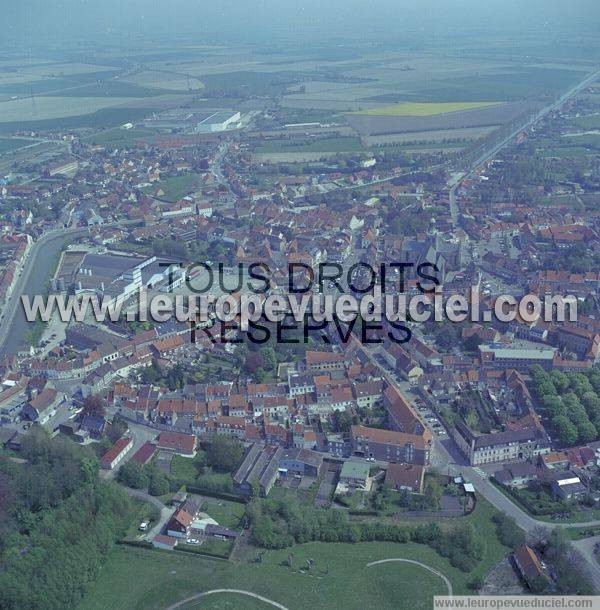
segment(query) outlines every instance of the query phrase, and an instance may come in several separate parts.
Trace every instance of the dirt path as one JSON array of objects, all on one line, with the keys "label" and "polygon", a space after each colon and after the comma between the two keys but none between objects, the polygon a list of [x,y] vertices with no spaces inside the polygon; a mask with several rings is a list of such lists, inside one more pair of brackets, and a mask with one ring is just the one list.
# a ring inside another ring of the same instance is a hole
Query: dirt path
[{"label": "dirt path", "polygon": [[412,564],[417,565],[439,577],[445,582],[448,591],[448,595],[453,595],[453,590],[451,581],[441,572],[421,562],[409,559],[401,558],[390,558],[376,561],[368,563],[366,567],[370,567],[381,564],[392,562],[400,562]]},{"label": "dirt path", "polygon": [[167,610],[175,610],[184,606],[194,601],[213,594],[224,593],[231,593],[245,595],[257,599],[282,610],[289,610],[288,608],[279,603],[249,591],[234,589],[215,589],[191,596],[175,604],[168,607]]}]

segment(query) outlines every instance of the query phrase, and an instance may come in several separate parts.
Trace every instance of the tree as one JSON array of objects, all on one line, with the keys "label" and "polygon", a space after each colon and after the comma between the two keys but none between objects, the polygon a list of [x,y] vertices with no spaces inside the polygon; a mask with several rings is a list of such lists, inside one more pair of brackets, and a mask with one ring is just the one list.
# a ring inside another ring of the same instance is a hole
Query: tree
[{"label": "tree", "polygon": [[567,445],[574,445],[577,441],[578,435],[578,431],[574,424],[565,416],[558,416],[551,420],[561,443]]},{"label": "tree", "polygon": [[566,374],[561,371],[555,370],[550,373],[551,380],[553,384],[558,392],[563,393],[569,388],[570,383],[568,378]]},{"label": "tree", "polygon": [[152,473],[149,484],[148,492],[154,496],[160,496],[168,493],[170,489],[168,477],[163,473],[157,471]]},{"label": "tree", "polygon": [[249,352],[245,360],[245,369],[250,373],[254,374],[258,369],[263,367],[264,365],[263,359],[260,353],[256,352]]},{"label": "tree", "polygon": [[133,460],[130,460],[119,469],[118,476],[118,480],[123,484],[134,489],[144,489],[148,487],[149,481],[148,477],[143,468],[139,463]]},{"label": "tree", "polygon": [[597,431],[594,425],[588,420],[587,421],[583,421],[577,425],[578,438],[579,442],[583,443],[587,443],[592,441],[596,439],[598,435]]},{"label": "tree", "polygon": [[82,412],[86,415],[103,418],[105,417],[105,409],[106,407],[104,399],[98,395],[91,395],[86,397],[83,403],[83,407]]},{"label": "tree", "polygon": [[218,472],[233,472],[241,462],[244,454],[244,448],[241,442],[237,439],[215,434],[207,446],[206,454],[208,464]]},{"label": "tree", "polygon": [[261,348],[260,352],[264,365],[263,365],[266,370],[270,371],[274,370],[277,364],[277,360],[275,352],[273,348],[269,346]]},{"label": "tree", "polygon": [[566,415],[566,409],[560,397],[555,395],[543,395],[541,401],[551,417],[555,417],[559,415]]},{"label": "tree", "polygon": [[345,435],[349,434],[353,421],[351,415],[346,411],[335,410],[333,414],[333,418],[335,425],[337,431]]},{"label": "tree", "polygon": [[435,333],[435,340],[437,345],[444,350],[448,350],[457,345],[459,338],[460,330],[456,324],[446,323],[438,328]]},{"label": "tree", "polygon": [[547,380],[539,383],[537,387],[537,391],[538,395],[543,396],[557,396],[557,391],[554,385],[551,380]]},{"label": "tree", "polygon": [[499,540],[506,546],[514,550],[525,543],[525,537],[524,533],[517,525],[514,519],[501,513],[498,513],[493,516],[492,520],[496,525],[496,532]]},{"label": "tree", "polygon": [[122,418],[116,415],[107,430],[107,436],[112,443],[114,443],[120,438],[121,438],[128,429],[128,425],[126,421]]}]

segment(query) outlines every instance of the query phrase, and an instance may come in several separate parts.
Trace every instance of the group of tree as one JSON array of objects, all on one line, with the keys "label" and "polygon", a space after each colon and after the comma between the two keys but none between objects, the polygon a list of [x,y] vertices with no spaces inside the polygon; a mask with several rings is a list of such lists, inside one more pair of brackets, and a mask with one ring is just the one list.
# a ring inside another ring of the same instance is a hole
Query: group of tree
[{"label": "group of tree", "polygon": [[244,446],[238,439],[221,435],[214,435],[210,441],[206,444],[205,451],[207,464],[217,472],[224,473],[233,473],[241,463],[244,456]]},{"label": "group of tree", "polygon": [[205,444],[205,449],[197,454],[192,463],[196,470],[195,475],[186,474],[166,473],[158,469],[153,462],[143,465],[131,460],[124,464],[117,473],[117,480],[124,485],[134,489],[147,490],[151,495],[159,496],[178,489],[183,485],[201,488],[205,490],[232,493],[233,489],[232,477],[228,476],[237,469],[244,457],[244,446],[238,439],[217,435]]},{"label": "group of tree", "polygon": [[151,365],[143,368],[140,377],[142,383],[151,384],[159,384],[167,386],[171,390],[181,389],[185,386],[187,379],[186,371],[182,364],[178,363],[169,369],[163,369],[154,358]]},{"label": "group of tree", "polygon": [[543,558],[553,565],[554,569],[556,593],[568,595],[593,595],[594,588],[587,576],[585,562],[581,556],[572,546],[564,531],[560,528],[554,528],[543,542]]},{"label": "group of tree", "polygon": [[101,481],[98,477],[98,462],[92,452],[65,439],[50,439],[42,428],[35,428],[24,438],[20,457],[27,461],[22,464],[0,454],[0,609],[9,610],[42,608],[50,610],[77,607],[88,587],[92,583],[116,540],[123,535],[134,514],[133,504],[115,484]]},{"label": "group of tree", "polygon": [[584,373],[566,373],[559,371],[545,372],[540,366],[533,366],[531,372],[537,397],[551,421],[560,442],[566,445],[591,442],[600,436],[600,371],[593,369]]},{"label": "group of tree", "polygon": [[550,268],[556,268],[573,273],[584,273],[597,270],[600,265],[600,254],[594,253],[587,245],[575,244],[563,250],[553,251],[551,257],[547,262]]},{"label": "group of tree", "polygon": [[523,531],[517,525],[514,519],[502,513],[497,513],[492,517],[492,521],[496,524],[496,534],[501,543],[514,550],[521,546],[525,543],[525,536]]},{"label": "group of tree", "polygon": [[448,558],[452,565],[466,572],[472,571],[483,556],[483,544],[477,535],[471,523],[463,522],[451,529],[443,529],[436,523],[421,525],[413,527],[382,522],[349,522],[346,511],[321,509],[303,505],[294,500],[287,499],[281,500],[255,499],[247,505],[246,516],[252,527],[252,536],[254,543],[263,548],[280,549],[289,547],[296,543],[303,543],[312,541],[357,543],[363,541],[388,541],[402,543],[414,542],[429,545],[441,555]]}]

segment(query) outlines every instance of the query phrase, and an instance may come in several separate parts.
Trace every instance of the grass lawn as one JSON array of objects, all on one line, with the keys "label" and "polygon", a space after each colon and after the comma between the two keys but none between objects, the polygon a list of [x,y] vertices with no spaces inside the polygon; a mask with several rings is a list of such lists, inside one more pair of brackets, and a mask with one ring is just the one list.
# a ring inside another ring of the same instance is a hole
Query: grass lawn
[{"label": "grass lawn", "polygon": [[600,509],[584,509],[576,510],[570,514],[553,520],[550,515],[544,515],[536,516],[535,518],[542,521],[550,522],[559,524],[562,523],[584,523],[600,519]]},{"label": "grass lawn", "polygon": [[596,526],[597,527],[586,527],[564,528],[564,531],[569,538],[576,541],[581,539],[600,535],[600,527]]},{"label": "grass lawn", "polygon": [[205,459],[204,451],[198,451],[194,458],[188,458],[178,455],[174,455],[171,464],[171,475],[183,480],[187,480],[191,482],[196,480],[203,471],[203,466]]},{"label": "grass lawn", "polygon": [[376,116],[433,116],[452,112],[456,112],[475,109],[489,106],[497,104],[499,102],[458,102],[430,103],[408,102],[406,103],[396,104],[389,106],[376,108],[354,112],[352,114]]},{"label": "grass lawn", "polygon": [[171,176],[161,180],[146,189],[146,193],[155,193],[159,188],[165,193],[159,198],[169,202],[176,202],[195,190],[201,185],[201,176],[194,173],[186,173],[179,175]]},{"label": "grass lawn", "polygon": [[[262,563],[235,563],[182,554],[120,547],[113,551],[99,578],[79,610],[161,609],[178,600],[202,591],[221,588],[232,588],[252,591],[294,609],[309,607],[361,609],[372,607],[395,609],[431,608],[431,595],[446,593],[446,587],[440,578],[415,565],[392,563],[366,568],[367,563],[381,559],[402,557],[420,561],[443,572],[453,583],[456,592],[465,591],[467,578],[432,550],[424,546],[412,544],[403,545],[390,543],[361,543],[356,545],[309,543],[285,550],[265,552]],[[245,597],[220,595],[202,601],[202,608],[223,608],[228,603],[240,608],[247,608]],[[309,558],[315,560],[311,575],[302,572]],[[292,570],[286,563],[291,551],[294,557]]]},{"label": "grass lawn", "polygon": [[246,506],[242,503],[235,502],[209,497],[205,499],[202,510],[218,522],[221,526],[232,529],[236,529],[240,526],[240,522],[244,514]]}]

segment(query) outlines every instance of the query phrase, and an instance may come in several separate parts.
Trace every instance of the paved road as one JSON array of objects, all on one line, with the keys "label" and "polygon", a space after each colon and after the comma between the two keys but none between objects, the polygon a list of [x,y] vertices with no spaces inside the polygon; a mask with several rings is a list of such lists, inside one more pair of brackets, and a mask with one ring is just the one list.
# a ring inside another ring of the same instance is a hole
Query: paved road
[{"label": "paved road", "polygon": [[168,607],[167,610],[175,610],[197,600],[210,595],[222,593],[230,593],[244,595],[259,600],[282,610],[289,610],[287,607],[275,601],[249,591],[236,589],[215,589],[191,596],[175,604]]},{"label": "paved road", "polygon": [[[532,533],[541,528],[550,529],[558,527],[565,528],[592,527],[600,525],[600,520],[576,523],[547,522],[536,519],[527,513],[502,492],[477,470],[472,467],[456,463],[451,455],[443,444],[438,442],[435,448],[439,455],[445,452],[447,457],[448,471],[451,475],[461,474],[464,479],[472,483],[476,490],[480,494],[496,508],[508,516],[514,519],[518,526],[528,533]],[[594,543],[600,540],[600,536],[581,540],[573,543],[574,548],[579,552],[585,561],[588,573],[597,592],[600,592],[600,565],[593,551]]]},{"label": "paved road", "polygon": [[113,479],[121,466],[128,462],[145,443],[152,440],[156,437],[156,430],[142,425],[127,422],[129,431],[129,436],[133,439],[133,444],[119,464],[119,467],[112,470],[101,470],[101,477],[105,479]]},{"label": "paved road", "polygon": [[[557,527],[567,528],[600,526],[600,519],[581,523],[560,523],[540,521],[531,516],[509,498],[490,482],[483,471],[464,464],[464,460],[457,454],[453,455],[448,449],[448,445],[455,447],[454,443],[450,438],[440,439],[434,436],[434,444],[432,460],[442,471],[446,471],[453,476],[460,474],[466,480],[472,483],[476,490],[480,494],[496,508],[508,516],[513,518],[519,527],[529,533],[541,528],[551,529]],[[596,590],[600,593],[600,566],[593,552],[593,543],[586,543],[582,542],[573,543],[585,560]],[[368,350],[362,349],[369,359],[380,371],[388,383],[403,392],[401,387],[391,375],[385,370]]]},{"label": "paved road", "polygon": [[469,176],[479,167],[491,159],[501,150],[507,145],[521,132],[528,129],[535,123],[563,105],[567,101],[579,93],[594,82],[600,77],[600,70],[596,70],[588,75],[581,81],[572,87],[556,100],[539,111],[527,120],[522,123],[507,136],[498,142],[492,145],[479,156],[476,160],[472,162],[466,173],[456,178],[455,183],[451,184],[451,188],[449,193],[450,205],[450,211],[452,222],[456,224],[458,216],[458,209],[456,201],[456,190],[462,181]]},{"label": "paved road", "polygon": [[414,560],[402,558],[391,558],[376,561],[368,563],[366,567],[371,567],[377,565],[393,562],[399,562],[412,564],[417,565],[439,577],[444,581],[447,587],[448,595],[453,596],[453,590],[451,581],[441,572],[421,562]]}]

